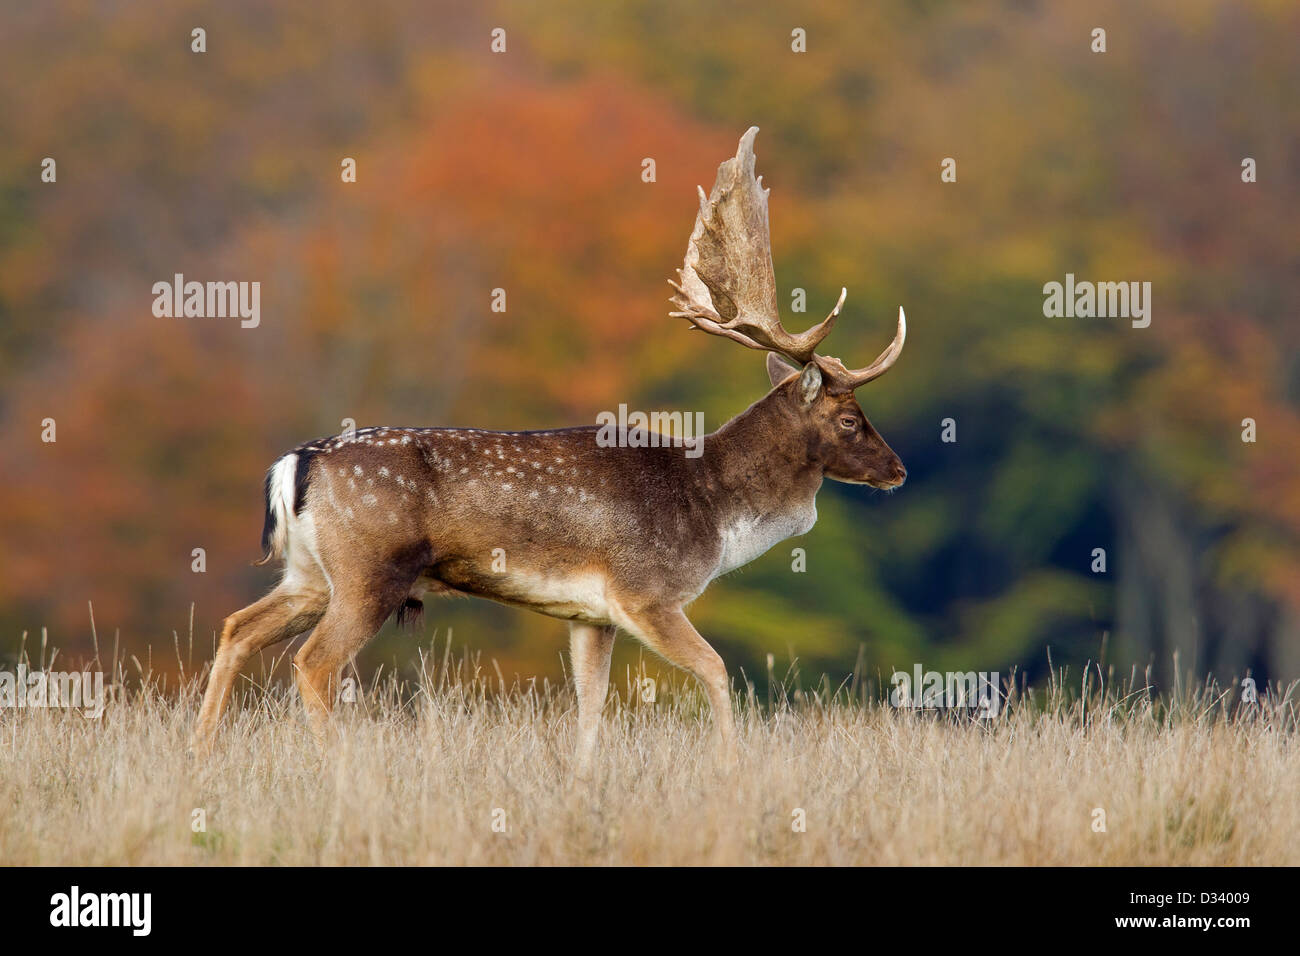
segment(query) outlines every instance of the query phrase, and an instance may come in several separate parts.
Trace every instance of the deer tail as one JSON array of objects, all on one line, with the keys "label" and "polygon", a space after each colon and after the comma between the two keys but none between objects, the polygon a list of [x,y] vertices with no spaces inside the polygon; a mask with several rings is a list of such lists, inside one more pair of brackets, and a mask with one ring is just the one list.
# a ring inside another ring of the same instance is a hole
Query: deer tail
[{"label": "deer tail", "polygon": [[264,565],[273,559],[283,557],[288,546],[288,526],[297,495],[298,473],[298,454],[292,453],[279,458],[267,472],[265,483],[265,513],[262,540],[263,557],[255,565]]}]

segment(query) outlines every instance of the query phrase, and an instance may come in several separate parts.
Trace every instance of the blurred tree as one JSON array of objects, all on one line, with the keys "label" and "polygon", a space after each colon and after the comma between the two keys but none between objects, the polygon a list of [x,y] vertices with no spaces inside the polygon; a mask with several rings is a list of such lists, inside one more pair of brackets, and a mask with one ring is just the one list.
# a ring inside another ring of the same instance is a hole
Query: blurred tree
[{"label": "blurred tree", "polygon": [[[201,7],[95,9],[57,0],[6,15],[0,81],[0,475],[0,619],[7,644],[47,623],[60,647],[87,647],[86,599],[133,650],[170,637],[195,600],[200,635],[268,583],[255,569],[261,472],[284,447],[356,422],[553,428],[618,406],[702,409],[711,428],[763,393],[761,358],[684,332],[664,301],[694,216],[694,192],[752,123],[771,203],[778,285],[790,324],[810,323],[846,284],[850,301],[832,339],[834,353],[864,361],[880,349],[900,301],[911,320],[906,360],[859,398],[913,476],[899,495],[828,485],[817,529],[714,585],[694,614],[730,662],[761,679],[767,652],[801,657],[804,674],[847,675],[864,649],[866,671],[913,664],[993,670],[1095,659],[1103,647],[1120,668],[1155,660],[1165,680],[1172,651],[1192,670],[1300,678],[1300,396],[1295,175],[1300,165],[1293,44],[1300,13],[1292,3],[1102,4],[1083,9],[1014,0],[861,5],[827,0],[787,8],[638,1],[614,5],[497,3],[472,11],[443,4],[325,2],[307,7],[239,1],[208,11],[209,52],[190,54],[187,39]],[[563,625],[479,603],[434,604],[428,621],[523,674],[558,674]],[[173,274],[262,281],[262,325],[152,318],[150,285]],[[1152,281],[1153,324],[1043,317],[1042,286],[1070,272],[1087,280]],[[409,655],[412,639],[386,636],[367,657],[371,664]],[[490,53],[488,29],[506,25],[509,54]],[[1093,55],[1086,40],[1105,21],[1110,51]],[[42,157],[58,158],[58,184],[38,181]],[[339,182],[341,157],[358,157],[358,182]],[[793,288],[806,289],[809,315],[787,310]],[[190,572],[190,548],[207,548],[208,572]],[[58,443],[40,443],[39,422],[58,419]],[[957,159],[957,183],[939,181],[942,158]],[[1259,182],[1241,182],[1242,157],[1257,160]],[[1239,440],[1244,417],[1259,423],[1256,444]],[[792,28],[807,31],[807,53],[790,50]],[[1096,547],[1109,555],[1106,575],[1089,570]],[[641,182],[643,158],[656,159],[657,182]],[[507,311],[490,311],[492,289],[506,289]],[[939,440],[945,418],[957,421],[957,443]],[[806,549],[807,571],[792,570],[792,547]]]}]

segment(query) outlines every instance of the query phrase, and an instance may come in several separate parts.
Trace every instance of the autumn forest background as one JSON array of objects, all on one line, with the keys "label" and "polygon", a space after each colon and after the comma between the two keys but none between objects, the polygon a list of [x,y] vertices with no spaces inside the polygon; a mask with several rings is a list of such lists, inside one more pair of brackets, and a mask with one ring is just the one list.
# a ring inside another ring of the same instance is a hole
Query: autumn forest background
[{"label": "autumn forest background", "polygon": [[[625,3],[94,3],[4,4],[0,76],[0,659],[41,634],[73,657],[91,653],[90,601],[101,638],[166,670],[194,609],[195,658],[206,661],[222,618],[271,586],[273,571],[257,567],[263,470],[288,447],[356,423],[527,429],[593,423],[602,409],[702,409],[710,431],[765,392],[762,356],[686,330],[666,302],[704,186],[750,124],[771,204],[774,257],[785,322],[803,329],[850,290],[830,351],[863,365],[889,341],[900,303],[910,319],[907,347],[895,370],[858,393],[865,411],[910,470],[897,494],[827,483],[816,528],[712,586],[691,614],[736,674],[763,682],[770,652],[780,677],[796,659],[804,679],[925,667],[1043,674],[1048,663],[1146,668],[1166,687],[1174,671],[1287,682],[1300,678],[1300,251],[1296,223],[1300,152],[1300,7],[1292,2],[813,2],[793,4]],[[561,676],[564,624],[482,602],[431,602],[420,633],[383,632],[360,665],[403,667],[435,631],[497,660],[506,676]],[[1152,282],[1152,323],[1043,316],[1043,285],[1069,273],[1086,280]],[[152,284],[178,273],[192,279],[261,281],[261,321],[154,317]],[[341,182],[342,158],[356,158],[357,182]],[[940,182],[943,158],[956,159],[957,182]],[[41,182],[43,158],[57,160],[57,182]],[[1091,52],[1093,28],[1106,29],[1107,52]],[[193,28],[206,29],[206,53],[191,52]],[[507,311],[491,311],[492,289],[506,289]],[[790,311],[795,289],[807,290],[807,313]],[[1242,182],[1243,158],[1256,161],[1258,182]],[[792,571],[793,547],[806,549],[807,571]],[[806,53],[791,50],[794,29],[806,31]],[[640,652],[624,640],[615,670]],[[56,420],[57,441],[42,441],[44,419]],[[948,417],[958,441],[940,441]]]}]

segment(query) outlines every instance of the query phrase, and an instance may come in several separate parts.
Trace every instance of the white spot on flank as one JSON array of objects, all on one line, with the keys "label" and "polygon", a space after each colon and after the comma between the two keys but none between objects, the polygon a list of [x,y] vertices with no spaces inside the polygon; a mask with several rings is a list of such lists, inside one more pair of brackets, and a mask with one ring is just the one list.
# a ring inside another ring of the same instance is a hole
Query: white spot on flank
[{"label": "white spot on flank", "polygon": [[357,465],[354,468],[354,474],[360,477],[363,473],[363,470],[361,466]]}]

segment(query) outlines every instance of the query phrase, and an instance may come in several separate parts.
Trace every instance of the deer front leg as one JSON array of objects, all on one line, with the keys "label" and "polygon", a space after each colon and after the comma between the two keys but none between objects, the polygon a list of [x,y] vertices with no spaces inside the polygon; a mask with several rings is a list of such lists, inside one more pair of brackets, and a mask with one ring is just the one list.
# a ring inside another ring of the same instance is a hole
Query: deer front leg
[{"label": "deer front leg", "polygon": [[735,761],[735,734],[729,694],[729,682],[724,661],[696,630],[679,607],[653,607],[632,613],[625,612],[626,628],[651,648],[674,664],[690,672],[700,681],[709,697],[721,755],[729,764]]},{"label": "deer front leg", "polygon": [[578,702],[578,737],[575,760],[576,774],[581,777],[588,774],[598,735],[601,713],[607,694],[610,663],[614,639],[614,628],[573,621],[570,626],[570,641],[571,659]]}]

